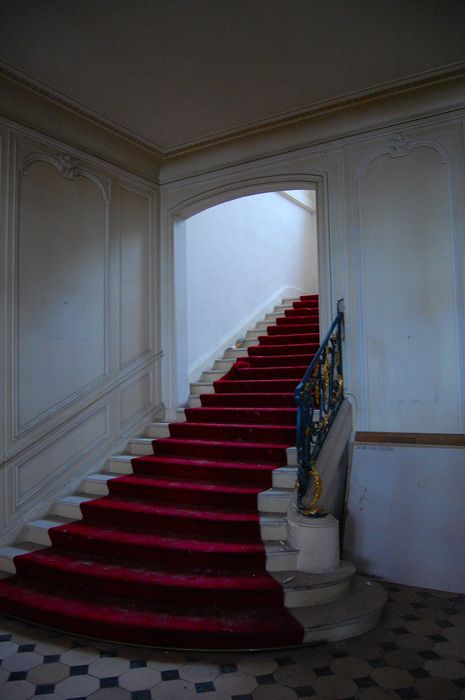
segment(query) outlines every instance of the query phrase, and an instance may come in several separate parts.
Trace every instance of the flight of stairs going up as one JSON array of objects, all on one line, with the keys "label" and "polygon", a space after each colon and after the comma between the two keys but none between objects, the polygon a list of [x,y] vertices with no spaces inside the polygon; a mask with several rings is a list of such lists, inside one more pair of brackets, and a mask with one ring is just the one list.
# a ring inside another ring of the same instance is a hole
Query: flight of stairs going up
[{"label": "flight of stairs going up", "polygon": [[345,562],[332,574],[312,575],[296,571],[297,552],[287,545],[285,514],[292,499],[295,476],[295,390],[319,344],[318,296],[307,295],[278,307],[270,320],[249,333],[241,348],[231,348],[200,381],[192,384],[189,405],[174,423],[148,425],[147,436],[130,441],[130,454],[111,458],[105,472],[84,477],[79,493],[57,500],[49,517],[28,524],[25,542],[0,550],[0,567],[12,575],[0,580],[0,612],[76,634],[120,642],[171,648],[208,649],[268,648],[350,636],[371,627],[382,606],[376,591],[370,606],[361,605],[363,581],[354,577],[354,566]]}]

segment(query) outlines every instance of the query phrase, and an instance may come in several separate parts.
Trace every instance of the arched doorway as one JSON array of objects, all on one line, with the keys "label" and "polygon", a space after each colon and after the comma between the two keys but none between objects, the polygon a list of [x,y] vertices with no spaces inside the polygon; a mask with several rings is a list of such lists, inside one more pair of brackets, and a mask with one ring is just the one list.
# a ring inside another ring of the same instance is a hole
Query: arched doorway
[{"label": "arched doorway", "polygon": [[[224,204],[255,195],[296,191],[311,191],[315,205],[315,220],[317,257],[316,272],[320,296],[321,324],[326,327],[332,314],[329,254],[329,231],[327,209],[326,182],[322,176],[301,176],[295,178],[265,178],[251,182],[240,182],[217,190],[200,193],[163,212],[164,223],[166,227],[162,257],[162,275],[161,286],[163,315],[162,322],[162,337],[165,350],[162,383],[162,394],[168,420],[175,419],[175,409],[186,401],[190,362],[188,350],[189,322],[187,266],[187,251],[186,240],[190,218]],[[202,363],[200,357],[199,370]]]}]

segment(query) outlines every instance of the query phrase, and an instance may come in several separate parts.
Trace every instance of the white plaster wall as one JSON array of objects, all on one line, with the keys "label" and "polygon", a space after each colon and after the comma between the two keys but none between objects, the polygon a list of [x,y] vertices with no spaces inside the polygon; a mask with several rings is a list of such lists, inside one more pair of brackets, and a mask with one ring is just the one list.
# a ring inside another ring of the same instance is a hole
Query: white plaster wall
[{"label": "white plaster wall", "polygon": [[367,404],[367,430],[379,431],[459,432],[460,428],[458,393],[459,384],[453,259],[447,166],[437,151],[430,147],[417,147],[403,157],[379,156],[370,163],[361,182],[362,257],[364,274],[363,301],[365,313]]},{"label": "white plaster wall", "polygon": [[355,563],[361,572],[387,580],[415,586],[465,593],[465,559],[463,555],[465,538],[465,520],[463,516],[463,495],[465,491],[465,448],[376,444],[355,444],[350,475],[344,546],[344,556]]},{"label": "white plaster wall", "polygon": [[282,296],[318,292],[318,263],[316,225],[316,216],[298,203],[273,192],[236,199],[208,209],[188,219],[186,223],[186,270],[188,371],[191,378],[199,368],[231,335],[234,329],[237,334],[244,333],[245,327],[259,310],[275,300],[279,303]]},{"label": "white plaster wall", "polygon": [[161,356],[154,305],[157,276],[155,213],[157,193],[151,184],[77,150],[6,124],[0,134],[9,147],[1,151],[0,187],[8,206],[1,209],[1,245],[5,274],[1,276],[2,308],[1,342],[2,368],[0,485],[0,541],[10,541],[30,513],[44,513],[56,491],[76,488],[81,473],[98,466],[114,445],[119,445],[161,406],[159,367]]}]

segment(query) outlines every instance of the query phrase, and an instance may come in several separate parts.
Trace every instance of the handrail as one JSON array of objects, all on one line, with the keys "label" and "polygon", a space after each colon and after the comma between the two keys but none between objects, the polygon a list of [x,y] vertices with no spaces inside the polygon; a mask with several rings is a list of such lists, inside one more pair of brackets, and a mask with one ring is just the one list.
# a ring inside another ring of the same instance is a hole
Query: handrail
[{"label": "handrail", "polygon": [[[323,490],[322,480],[316,468],[316,461],[330,428],[343,401],[342,339],[344,316],[342,311],[338,311],[332,325],[295,391],[295,398],[297,405],[297,434],[296,438],[298,473],[296,486],[297,490],[297,507],[300,514],[307,516],[321,516],[325,513],[316,505]],[[314,493],[309,502],[305,503],[310,486],[311,479],[314,485]]]}]

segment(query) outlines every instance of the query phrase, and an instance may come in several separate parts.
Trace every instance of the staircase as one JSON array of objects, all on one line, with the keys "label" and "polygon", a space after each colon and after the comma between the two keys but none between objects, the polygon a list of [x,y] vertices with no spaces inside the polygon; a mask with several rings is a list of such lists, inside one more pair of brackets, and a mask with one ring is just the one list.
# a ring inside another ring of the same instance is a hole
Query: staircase
[{"label": "staircase", "polygon": [[286,544],[286,513],[294,495],[296,414],[294,391],[319,344],[318,298],[313,294],[284,304],[249,333],[242,347],[229,349],[192,387],[188,406],[174,423],[150,424],[146,437],[130,441],[130,455],[114,456],[107,465],[108,472],[85,477],[79,494],[57,499],[49,517],[27,524],[25,542],[0,550],[0,568],[12,575],[0,580],[0,612],[76,634],[127,643],[175,648],[208,649],[267,648],[338,639],[362,632],[375,624],[385,599],[377,587],[355,576],[355,568],[345,561],[330,574],[305,574],[296,570],[298,552]]}]

